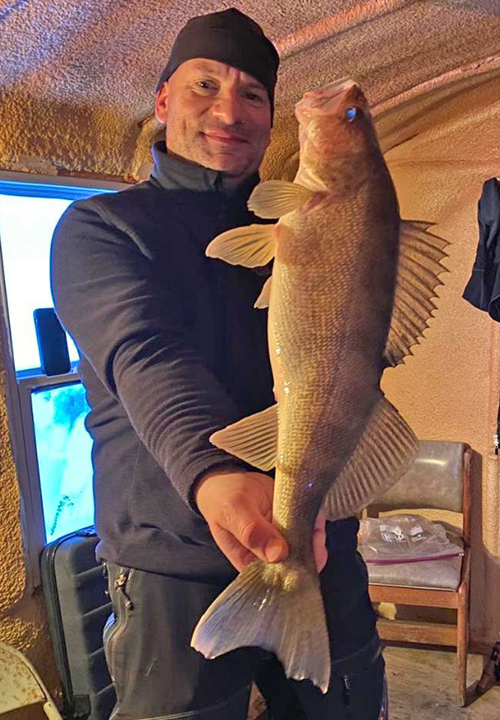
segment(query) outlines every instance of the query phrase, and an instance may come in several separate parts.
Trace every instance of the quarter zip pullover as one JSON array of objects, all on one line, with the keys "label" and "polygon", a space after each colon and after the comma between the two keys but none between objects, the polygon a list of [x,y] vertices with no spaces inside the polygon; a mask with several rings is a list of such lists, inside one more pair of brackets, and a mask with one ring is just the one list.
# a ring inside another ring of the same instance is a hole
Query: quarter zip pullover
[{"label": "quarter zip pullover", "polygon": [[[52,291],[57,314],[80,350],[79,370],[91,410],[86,422],[94,441],[93,456],[99,557],[119,565],[193,579],[224,582],[235,576],[235,570],[213,542],[207,525],[194,506],[190,493],[199,475],[221,464],[234,463],[236,459],[211,445],[208,437],[216,430],[274,403],[266,333],[267,312],[253,309],[265,279],[263,274],[205,257],[205,248],[221,231],[262,221],[245,208],[248,196],[260,179],[257,173],[232,193],[224,192],[221,173],[168,156],[163,141],[153,147],[155,166],[150,180],[118,193],[98,196],[72,204],[59,222],[54,235],[51,258]],[[355,547],[357,523],[354,519],[333,523],[328,533],[338,546]]]}]

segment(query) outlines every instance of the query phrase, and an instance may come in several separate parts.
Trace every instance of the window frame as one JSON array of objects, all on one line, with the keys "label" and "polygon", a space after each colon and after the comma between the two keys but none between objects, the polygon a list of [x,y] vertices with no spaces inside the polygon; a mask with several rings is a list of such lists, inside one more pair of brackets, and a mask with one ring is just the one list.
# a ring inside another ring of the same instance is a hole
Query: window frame
[{"label": "window frame", "polygon": [[[47,377],[38,368],[16,371],[15,366],[1,240],[0,236],[0,339],[3,350],[1,359],[5,375],[5,390],[8,428],[20,495],[20,517],[27,588],[30,592],[41,583],[39,559],[46,540],[31,398],[32,391],[44,387],[56,387],[81,381],[74,362],[68,374]],[[26,173],[0,171],[0,194],[19,195],[77,200],[98,192],[117,191],[127,188],[130,184],[100,179],[37,175]]]}]

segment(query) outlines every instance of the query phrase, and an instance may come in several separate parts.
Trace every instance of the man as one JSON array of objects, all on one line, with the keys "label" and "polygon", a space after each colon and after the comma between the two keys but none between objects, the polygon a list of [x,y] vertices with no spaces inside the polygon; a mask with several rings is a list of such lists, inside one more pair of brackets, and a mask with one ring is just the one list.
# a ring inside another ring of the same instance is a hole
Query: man
[{"label": "man", "polygon": [[205,258],[204,249],[217,234],[234,227],[260,221],[245,208],[248,196],[259,180],[258,169],[270,138],[278,54],[257,24],[235,9],[191,19],[179,34],[157,88],[156,115],[167,126],[166,139],[153,147],[155,166],[150,180],[126,191],[75,203],[65,214],[55,232],[52,255],[52,281],[56,310],[81,352],[80,372],[92,408],[86,424],[94,440],[96,526],[101,540],[97,555],[106,563],[114,612],[105,629],[106,657],[118,696],[113,719],[198,718],[205,720],[245,720],[252,679],[261,686],[274,718],[350,718],[377,720],[382,707],[383,663],[368,595],[366,569],[356,553],[357,520],[351,519],[327,525],[319,518],[314,543],[330,630],[333,672],[331,688],[325,696],[309,682],[288,682],[273,655],[255,648],[244,648],[208,661],[188,646],[194,625],[213,599],[255,556],[273,563],[287,556],[286,542],[271,522],[273,480],[209,444],[211,432],[270,405],[273,397],[266,333],[266,314],[252,309],[265,278],[254,271]]}]

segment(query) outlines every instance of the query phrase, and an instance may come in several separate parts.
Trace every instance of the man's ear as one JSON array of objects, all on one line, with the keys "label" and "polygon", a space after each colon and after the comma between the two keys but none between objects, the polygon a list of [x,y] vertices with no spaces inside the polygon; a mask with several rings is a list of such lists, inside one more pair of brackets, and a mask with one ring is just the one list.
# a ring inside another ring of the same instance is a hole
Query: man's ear
[{"label": "man's ear", "polygon": [[168,116],[168,107],[169,85],[168,81],[166,81],[157,93],[156,97],[155,106],[155,115],[157,120],[162,123],[166,125]]}]

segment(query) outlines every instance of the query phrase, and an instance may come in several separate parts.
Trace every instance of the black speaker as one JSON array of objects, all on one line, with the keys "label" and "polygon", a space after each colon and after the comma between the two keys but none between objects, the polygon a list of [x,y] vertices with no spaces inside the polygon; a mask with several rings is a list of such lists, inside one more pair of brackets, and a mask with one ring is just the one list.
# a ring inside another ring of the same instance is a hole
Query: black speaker
[{"label": "black speaker", "polygon": [[59,321],[53,308],[38,308],[33,312],[38,345],[42,371],[45,375],[50,376],[64,374],[68,373],[71,368],[67,342],[65,332]]}]

